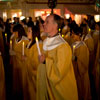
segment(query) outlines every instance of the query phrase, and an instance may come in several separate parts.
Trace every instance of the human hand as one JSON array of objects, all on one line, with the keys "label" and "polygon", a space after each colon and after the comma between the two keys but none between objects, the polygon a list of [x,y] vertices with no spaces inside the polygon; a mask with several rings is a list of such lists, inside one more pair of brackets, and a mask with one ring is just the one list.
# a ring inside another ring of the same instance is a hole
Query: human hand
[{"label": "human hand", "polygon": [[45,61],[45,55],[43,54],[41,55],[39,55],[39,59],[40,63],[44,63]]}]

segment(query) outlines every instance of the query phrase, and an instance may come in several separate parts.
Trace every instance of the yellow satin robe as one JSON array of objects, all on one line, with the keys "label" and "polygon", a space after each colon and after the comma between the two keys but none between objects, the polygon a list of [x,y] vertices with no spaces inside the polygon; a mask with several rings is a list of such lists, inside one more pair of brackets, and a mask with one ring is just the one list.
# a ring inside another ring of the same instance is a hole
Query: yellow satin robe
[{"label": "yellow satin robe", "polygon": [[88,46],[82,45],[80,46],[74,50],[74,54],[73,55],[77,57],[77,61],[73,61],[73,65],[74,69],[77,82],[78,92],[79,96],[79,100],[91,100],[90,87],[90,83],[88,71],[89,63],[89,51],[87,47]]},{"label": "yellow satin robe", "polygon": [[46,51],[44,51],[46,58],[46,64],[40,64],[38,68],[37,79],[37,100],[78,100],[77,88],[76,83],[73,67],[72,62],[72,54],[70,46],[66,43],[64,43],[52,50]]},{"label": "yellow satin robe", "polygon": [[4,70],[3,61],[1,55],[0,56],[0,100],[5,100],[6,96],[5,98],[6,95],[5,94],[5,77]]},{"label": "yellow satin robe", "polygon": [[[37,68],[39,64],[38,55],[38,51],[36,43],[33,45],[32,46],[32,47],[28,49],[27,47],[25,50],[25,54],[27,59],[25,63],[27,66],[27,76],[28,88],[28,92],[29,100],[36,100],[36,80],[37,72]],[[39,46],[42,53],[42,43],[39,44]]]},{"label": "yellow satin robe", "polygon": [[27,83],[26,74],[27,72],[25,63],[22,59],[22,45],[24,41],[24,48],[25,48],[28,42],[28,40],[21,40],[21,41],[17,43],[15,42],[14,41],[13,49],[16,54],[16,56],[15,54],[12,58],[13,68],[13,92],[16,93],[23,93],[23,95],[26,94],[27,90]]}]

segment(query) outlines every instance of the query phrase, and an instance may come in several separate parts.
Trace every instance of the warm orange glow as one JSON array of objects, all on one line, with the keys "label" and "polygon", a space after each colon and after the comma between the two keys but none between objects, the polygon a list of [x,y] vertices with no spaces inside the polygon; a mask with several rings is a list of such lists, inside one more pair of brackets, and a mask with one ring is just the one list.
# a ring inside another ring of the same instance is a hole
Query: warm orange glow
[{"label": "warm orange glow", "polygon": [[41,14],[45,14],[45,12],[43,11],[41,11]]}]

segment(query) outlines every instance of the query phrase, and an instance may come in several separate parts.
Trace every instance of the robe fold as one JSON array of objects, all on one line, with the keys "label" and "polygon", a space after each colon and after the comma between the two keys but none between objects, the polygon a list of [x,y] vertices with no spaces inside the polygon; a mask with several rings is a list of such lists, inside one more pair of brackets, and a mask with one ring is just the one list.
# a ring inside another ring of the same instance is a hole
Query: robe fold
[{"label": "robe fold", "polygon": [[89,50],[89,72],[90,74],[93,70],[94,64],[94,43],[93,39],[90,34],[87,34],[84,40],[84,41],[86,44]]}]

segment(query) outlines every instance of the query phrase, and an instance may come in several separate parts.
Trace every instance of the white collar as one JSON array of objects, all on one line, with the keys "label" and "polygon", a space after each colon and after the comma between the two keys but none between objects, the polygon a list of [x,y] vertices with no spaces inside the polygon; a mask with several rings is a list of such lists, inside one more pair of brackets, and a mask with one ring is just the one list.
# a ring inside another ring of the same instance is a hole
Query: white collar
[{"label": "white collar", "polygon": [[87,34],[84,40],[86,40],[90,38],[92,38],[90,34]]},{"label": "white collar", "polygon": [[57,36],[49,38],[49,37],[46,38],[43,43],[43,49],[44,51],[51,50],[57,47],[63,43],[67,43],[66,42],[61,36],[62,35],[57,35]]},{"label": "white collar", "polygon": [[86,45],[85,46],[87,45],[82,41],[77,41],[73,43],[72,46],[72,47],[74,50],[78,48],[82,45]]},{"label": "white collar", "polygon": [[30,44],[31,46],[32,41],[29,41],[29,42],[26,48],[30,49],[29,48]]},{"label": "white collar", "polygon": [[15,35],[16,34],[12,34],[10,38],[11,39],[13,39]]},{"label": "white collar", "polygon": [[28,40],[29,42],[29,39],[27,37],[23,36],[22,37],[20,41],[16,40],[18,39],[15,40],[16,44],[19,43],[24,40]]}]

